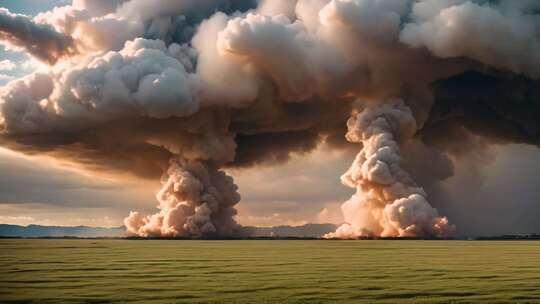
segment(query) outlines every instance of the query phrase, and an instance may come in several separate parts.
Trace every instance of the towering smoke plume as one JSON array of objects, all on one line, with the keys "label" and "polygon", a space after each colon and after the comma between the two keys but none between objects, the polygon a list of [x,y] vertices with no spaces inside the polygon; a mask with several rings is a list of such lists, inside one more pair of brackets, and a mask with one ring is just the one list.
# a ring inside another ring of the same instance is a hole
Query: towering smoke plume
[{"label": "towering smoke plume", "polygon": [[[538,94],[540,71],[540,1],[522,0],[237,0],[78,0],[31,18],[0,9],[0,39],[9,46],[26,50],[29,54],[52,65],[49,71],[42,70],[10,82],[0,89],[0,145],[23,153],[60,158],[99,172],[129,173],[145,178],[157,178],[164,173],[163,189],[158,193],[159,213],[146,217],[134,211],[124,222],[131,233],[142,236],[184,236],[233,235],[239,230],[233,216],[239,197],[232,179],[222,171],[228,168],[243,168],[287,162],[292,154],[307,154],[324,143],[330,149],[363,149],[341,181],[357,191],[342,207],[346,223],[328,237],[387,236],[447,236],[454,227],[427,202],[430,180],[443,180],[453,175],[453,164],[493,141],[539,143]],[[431,167],[413,166],[419,155],[430,159]],[[471,139],[485,137],[481,145]],[[440,201],[431,201],[442,212]],[[417,186],[412,176],[423,183]]]},{"label": "towering smoke plume", "polygon": [[178,158],[172,158],[162,188],[157,195],[159,203],[160,212],[151,216],[143,217],[137,212],[133,212],[123,221],[129,232],[142,236],[190,236],[219,235],[230,236],[237,232],[238,226],[232,217],[237,213],[233,207],[240,201],[240,196],[237,192],[237,187],[230,176],[212,166],[205,166],[199,162],[186,160]]},{"label": "towering smoke plume", "polygon": [[335,233],[329,233],[326,237],[348,238],[374,236],[417,236],[422,235],[447,236],[451,233],[453,228],[445,217],[440,217],[436,209],[429,205],[425,191],[416,185],[407,172],[402,169],[399,143],[411,139],[417,131],[416,122],[409,108],[400,101],[393,100],[383,105],[377,106],[369,106],[354,116],[350,118],[347,124],[349,129],[346,138],[352,143],[361,143],[363,147],[350,168],[342,177],[342,183],[358,191],[342,207],[344,216],[347,223],[339,227]]}]

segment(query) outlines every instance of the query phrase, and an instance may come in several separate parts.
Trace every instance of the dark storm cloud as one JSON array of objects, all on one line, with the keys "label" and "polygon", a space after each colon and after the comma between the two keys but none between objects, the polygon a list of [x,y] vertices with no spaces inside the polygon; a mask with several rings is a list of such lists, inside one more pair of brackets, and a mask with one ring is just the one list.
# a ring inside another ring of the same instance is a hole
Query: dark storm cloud
[{"label": "dark storm cloud", "polygon": [[71,37],[62,33],[57,32],[53,27],[48,24],[39,24],[35,22],[30,18],[24,15],[12,14],[6,9],[0,7],[0,40],[5,41],[8,45],[24,49],[31,54],[39,59],[53,65],[60,57],[73,54],[77,52]]},{"label": "dark storm cloud", "polygon": [[469,72],[434,83],[436,103],[431,111],[430,117],[424,128],[427,142],[444,138],[444,130],[450,131],[457,126],[463,126],[472,133],[501,142],[512,142],[539,145],[540,139],[540,81],[503,72],[487,74],[476,72]]}]

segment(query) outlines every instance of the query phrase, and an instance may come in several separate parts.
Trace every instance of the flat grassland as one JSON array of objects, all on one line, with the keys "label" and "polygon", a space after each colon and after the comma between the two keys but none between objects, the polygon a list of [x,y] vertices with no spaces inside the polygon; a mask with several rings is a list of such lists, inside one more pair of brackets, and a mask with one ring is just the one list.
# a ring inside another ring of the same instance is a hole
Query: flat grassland
[{"label": "flat grassland", "polygon": [[15,240],[0,240],[0,303],[295,303],[540,303],[540,242],[528,241],[399,241],[247,240],[207,241],[173,240]]}]

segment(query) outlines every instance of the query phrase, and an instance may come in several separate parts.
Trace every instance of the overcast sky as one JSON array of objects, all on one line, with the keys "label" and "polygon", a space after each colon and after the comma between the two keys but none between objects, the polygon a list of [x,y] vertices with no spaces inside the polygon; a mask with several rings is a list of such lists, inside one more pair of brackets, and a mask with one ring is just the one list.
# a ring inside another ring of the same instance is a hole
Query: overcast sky
[{"label": "overcast sky", "polygon": [[[129,210],[154,211],[156,203],[154,196],[159,187],[158,182],[100,176],[78,171],[49,159],[21,156],[0,148],[0,223],[22,224],[119,226]],[[231,171],[240,187],[243,200],[238,206],[239,214],[237,218],[241,224],[267,226],[287,224],[298,225],[310,222],[325,222],[340,223],[342,219],[339,208],[342,202],[351,195],[352,190],[339,184],[339,177],[349,165],[351,156],[341,152],[331,152],[322,150],[305,157],[300,157],[284,165],[254,169]],[[534,177],[540,170],[540,154],[537,148],[530,146],[509,145],[500,148],[496,159],[484,169],[485,180],[473,181],[478,187],[464,184],[471,182],[461,176],[467,173],[467,168],[457,167],[457,175],[444,183],[451,191],[453,205],[440,208],[463,230],[479,234],[528,233],[540,230],[538,219],[540,195],[538,191],[539,181]]]}]

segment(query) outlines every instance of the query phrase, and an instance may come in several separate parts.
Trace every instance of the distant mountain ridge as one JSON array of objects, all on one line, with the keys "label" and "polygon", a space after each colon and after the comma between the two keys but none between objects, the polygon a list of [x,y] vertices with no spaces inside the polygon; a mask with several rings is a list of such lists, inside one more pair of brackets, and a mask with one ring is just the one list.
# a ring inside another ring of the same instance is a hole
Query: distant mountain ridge
[{"label": "distant mountain ridge", "polygon": [[[126,237],[125,226],[109,228],[82,226],[56,226],[30,225],[26,226],[6,224],[0,224],[0,237],[84,237]],[[306,224],[301,226],[290,226],[260,227],[246,226],[242,228],[243,235],[257,237],[319,237],[336,229],[336,226],[332,224]]]},{"label": "distant mountain ridge", "polygon": [[102,227],[74,226],[55,226],[31,225],[25,226],[5,224],[0,224],[0,236],[7,237],[65,237],[69,236],[74,237],[121,237],[126,236],[125,228],[123,227],[106,228]]}]

